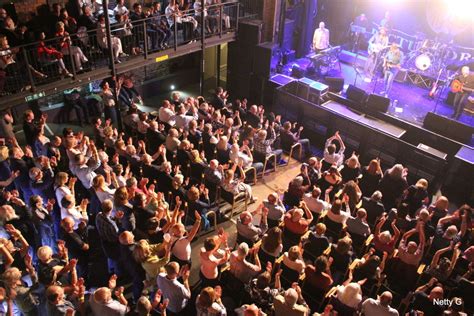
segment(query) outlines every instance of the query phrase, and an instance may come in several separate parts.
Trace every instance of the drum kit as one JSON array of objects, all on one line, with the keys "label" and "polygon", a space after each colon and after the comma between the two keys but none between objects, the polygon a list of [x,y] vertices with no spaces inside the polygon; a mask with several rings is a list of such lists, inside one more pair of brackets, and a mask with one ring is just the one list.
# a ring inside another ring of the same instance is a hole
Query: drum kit
[{"label": "drum kit", "polygon": [[431,77],[436,77],[438,74],[445,66],[447,58],[453,54],[453,51],[449,44],[443,43],[437,40],[427,39],[422,35],[419,35],[413,47],[414,49],[409,53],[405,63],[405,68],[423,75]]}]

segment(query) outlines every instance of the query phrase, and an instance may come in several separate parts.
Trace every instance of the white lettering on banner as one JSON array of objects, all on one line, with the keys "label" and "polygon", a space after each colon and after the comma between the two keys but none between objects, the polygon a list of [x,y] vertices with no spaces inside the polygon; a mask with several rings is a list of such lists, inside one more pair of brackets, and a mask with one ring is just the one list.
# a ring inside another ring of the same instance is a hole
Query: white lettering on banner
[{"label": "white lettering on banner", "polygon": [[434,299],[433,301],[433,305],[444,307],[450,307],[454,304],[459,306],[463,304],[462,299],[460,298],[449,299],[445,298],[447,299]]},{"label": "white lettering on banner", "polygon": [[469,60],[473,57],[472,56],[470,53],[462,52],[460,55],[459,61]]}]

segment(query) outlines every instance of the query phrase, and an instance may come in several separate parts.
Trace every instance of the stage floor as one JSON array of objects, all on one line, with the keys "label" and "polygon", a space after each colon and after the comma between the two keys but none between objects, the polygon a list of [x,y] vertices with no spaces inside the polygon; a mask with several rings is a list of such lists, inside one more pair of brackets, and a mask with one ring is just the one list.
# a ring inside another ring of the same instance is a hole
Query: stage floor
[{"label": "stage floor", "polygon": [[[429,90],[414,85],[407,81],[402,83],[394,81],[391,93],[388,95],[392,102],[388,112],[389,114],[401,119],[421,126],[425,117],[428,112],[434,112],[439,115],[450,117],[453,112],[452,106],[445,103],[448,90],[446,88],[438,103],[433,99],[428,97]],[[377,81],[373,80],[372,82],[368,83],[364,81],[364,77],[358,76],[355,83],[356,73],[352,65],[341,63],[341,70],[337,67],[329,71],[327,76],[342,76],[345,80],[345,90],[349,84],[353,84],[369,93],[373,93],[380,94],[383,90],[383,79],[381,78]],[[302,68],[306,69],[309,62],[308,58],[301,58],[286,65],[284,69],[285,74],[291,75],[291,71],[292,65],[297,64]],[[459,121],[463,123],[474,127],[474,114],[464,111]],[[393,100],[398,100],[396,108]]]}]

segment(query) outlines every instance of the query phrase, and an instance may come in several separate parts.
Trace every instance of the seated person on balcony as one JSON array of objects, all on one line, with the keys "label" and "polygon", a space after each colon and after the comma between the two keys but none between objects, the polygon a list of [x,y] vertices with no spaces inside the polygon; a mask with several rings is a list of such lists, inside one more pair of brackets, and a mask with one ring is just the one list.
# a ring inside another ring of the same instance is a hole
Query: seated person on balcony
[{"label": "seated person on balcony", "polygon": [[128,15],[129,13],[129,11],[125,4],[125,0],[117,0],[116,3],[116,7],[113,9],[114,15],[120,14],[121,15]]},{"label": "seated person on balcony", "polygon": [[[7,77],[14,76],[19,76],[22,84],[28,80],[26,76],[27,72],[20,68],[24,67],[16,60],[16,53],[18,52],[18,48],[10,48],[10,46],[7,37],[4,35],[0,35],[0,92],[3,92]],[[36,70],[28,63],[28,67],[34,77],[41,78],[46,78],[46,75]],[[26,86],[22,88],[27,90],[31,87]]]},{"label": "seated person on balcony", "polygon": [[165,17],[161,15],[161,3],[156,1],[152,3],[151,12],[151,16],[155,18],[152,19],[154,25],[154,29],[158,32],[160,33],[160,42],[159,44],[160,48],[164,49],[168,47],[168,42],[171,35],[171,30],[170,30]]},{"label": "seated person on balcony", "polygon": [[282,148],[286,151],[290,151],[291,147],[292,146],[297,143],[301,144],[302,148],[303,155],[301,158],[305,157],[309,157],[311,154],[309,139],[301,139],[301,133],[303,130],[303,126],[300,126],[296,132],[292,132],[292,129],[295,129],[297,123],[292,124],[288,121],[284,123],[280,133],[281,143]]},{"label": "seated person on balcony", "polygon": [[189,16],[183,16],[183,14],[180,10],[176,0],[171,0],[165,10],[166,17],[170,28],[173,28],[175,21],[178,25],[182,24],[183,28],[183,35],[184,41],[191,40],[193,36],[193,32],[196,30],[198,23],[193,17]]},{"label": "seated person on balcony", "polygon": [[[336,132],[335,134],[326,141],[324,152],[324,161],[331,165],[335,164],[338,167],[343,164],[344,160],[344,155],[345,147],[344,143],[339,134],[339,132]],[[338,142],[340,147],[339,151],[337,153],[336,151],[336,147],[333,143],[334,140]]]},{"label": "seated person on balcony", "polygon": [[[85,5],[82,9],[83,14],[79,17],[78,22],[78,27],[84,27],[88,31],[94,30],[96,28],[97,20],[94,16],[93,13],[91,6]],[[90,33],[87,34],[90,35]]]},{"label": "seated person on balcony", "polygon": [[196,0],[193,5],[193,7],[195,14],[196,19],[200,24],[202,20],[201,14],[204,12],[204,26],[207,33],[212,33],[211,26],[210,28],[211,21],[208,15],[207,9],[205,7],[203,10],[202,0]]},{"label": "seated person on balcony", "polygon": [[[106,34],[105,18],[104,15],[100,15],[98,18],[97,40],[99,47],[104,50],[108,49],[108,42]],[[112,35],[111,38],[112,51],[114,58],[114,63],[120,63],[119,57],[125,57],[126,55],[122,49],[122,43],[121,39],[117,37]]]},{"label": "seated person on balcony", "polygon": [[56,37],[59,37],[58,41],[59,41],[58,45],[63,55],[71,55],[72,60],[74,64],[76,71],[83,71],[83,63],[89,62],[87,58],[82,51],[80,47],[72,45],[71,39],[68,32],[65,31],[64,24],[63,22],[58,22],[56,25]]},{"label": "seated person on balcony", "polygon": [[[268,227],[267,221],[268,209],[261,204],[254,212],[245,211],[241,213],[238,221],[237,222],[237,231],[238,235],[253,243],[259,240],[264,234],[267,231]],[[253,224],[253,214],[261,211],[261,217],[259,226]]]},{"label": "seated person on balcony", "polygon": [[75,34],[77,32],[78,26],[77,21],[71,16],[69,16],[69,14],[66,8],[62,8],[60,12],[60,14],[59,21],[63,22],[65,26],[65,30],[69,33],[71,34]]}]

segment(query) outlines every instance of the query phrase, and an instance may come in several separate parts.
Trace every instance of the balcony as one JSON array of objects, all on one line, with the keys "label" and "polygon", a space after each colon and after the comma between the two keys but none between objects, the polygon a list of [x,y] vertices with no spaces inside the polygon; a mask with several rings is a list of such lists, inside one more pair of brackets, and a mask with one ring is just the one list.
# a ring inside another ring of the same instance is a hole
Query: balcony
[{"label": "balcony", "polygon": [[[145,66],[203,50],[206,48],[232,41],[236,39],[239,16],[239,3],[235,1],[230,1],[205,7],[208,13],[203,25],[201,15],[193,10],[184,11],[180,19],[182,23],[175,23],[169,28],[170,34],[167,48],[154,47],[157,34],[150,25],[160,19],[166,20],[166,16],[156,16],[133,22],[127,25],[111,23],[110,40],[120,40],[124,51],[129,55],[119,58],[120,63],[114,61],[113,52],[99,44],[97,33],[104,32],[105,28],[70,34],[68,47],[62,49],[62,59],[67,69],[71,73],[72,77],[61,76],[57,60],[40,58],[38,49],[40,42],[33,43],[9,49],[13,52],[16,65],[13,71],[7,72],[3,89],[0,88],[0,110],[35,100],[69,89],[118,74],[128,72]],[[74,52],[79,47],[88,59],[83,70],[79,70],[73,60]],[[43,41],[46,47],[53,47],[60,51],[58,44],[65,38],[59,37]],[[209,24],[214,27],[214,32],[208,33],[205,26]],[[46,74],[48,78],[40,78],[36,71]],[[196,21],[193,27],[192,18]],[[105,40],[109,40],[107,32]]]}]

